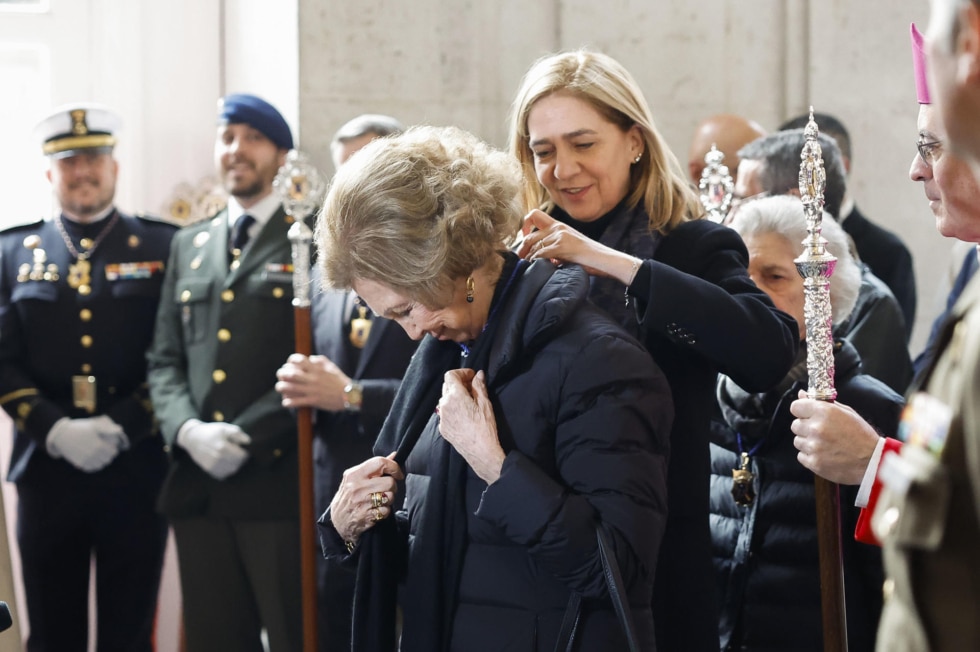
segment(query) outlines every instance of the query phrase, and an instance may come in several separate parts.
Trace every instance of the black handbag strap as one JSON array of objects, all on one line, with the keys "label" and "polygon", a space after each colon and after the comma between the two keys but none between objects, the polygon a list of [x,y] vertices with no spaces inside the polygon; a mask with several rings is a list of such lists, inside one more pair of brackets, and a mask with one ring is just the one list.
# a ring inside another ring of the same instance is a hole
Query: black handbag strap
[{"label": "black handbag strap", "polygon": [[565,611],[555,648],[555,652],[571,652],[581,613],[581,594],[573,592],[570,597],[568,605]]},{"label": "black handbag strap", "polygon": [[597,536],[600,555],[608,588],[613,605],[625,634],[630,652],[640,652],[637,636],[625,593],[625,589],[618,564],[611,552],[611,547],[603,530],[600,525],[597,529]]},{"label": "black handbag strap", "polygon": [[[618,618],[627,640],[629,652],[640,652],[631,612],[626,601],[625,591],[619,567],[612,557],[608,540],[602,526],[597,526],[596,532],[599,552],[608,591]],[[572,652],[576,633],[581,613],[581,594],[573,591],[565,611],[554,652]]]}]

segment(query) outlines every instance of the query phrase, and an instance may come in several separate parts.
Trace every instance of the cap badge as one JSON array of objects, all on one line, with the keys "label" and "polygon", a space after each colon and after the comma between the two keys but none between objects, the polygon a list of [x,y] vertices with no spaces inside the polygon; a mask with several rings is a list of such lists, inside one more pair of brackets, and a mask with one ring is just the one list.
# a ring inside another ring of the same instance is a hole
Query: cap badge
[{"label": "cap badge", "polygon": [[71,131],[73,135],[80,136],[88,135],[89,131],[86,121],[86,109],[76,109],[69,112],[69,113],[72,122]]}]

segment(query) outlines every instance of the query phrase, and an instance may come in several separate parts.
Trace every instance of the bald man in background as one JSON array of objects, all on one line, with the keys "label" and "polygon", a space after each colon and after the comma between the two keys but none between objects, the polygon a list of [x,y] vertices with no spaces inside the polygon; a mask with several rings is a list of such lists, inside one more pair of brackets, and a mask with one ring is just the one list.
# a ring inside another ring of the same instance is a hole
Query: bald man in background
[{"label": "bald man in background", "polygon": [[705,164],[705,156],[713,145],[724,154],[723,162],[728,168],[734,179],[736,177],[739,160],[737,153],[741,147],[758,138],[766,135],[766,131],[756,122],[738,115],[725,113],[713,115],[703,120],[696,128],[690,145],[688,157],[688,168],[690,177],[695,185],[699,184]]}]

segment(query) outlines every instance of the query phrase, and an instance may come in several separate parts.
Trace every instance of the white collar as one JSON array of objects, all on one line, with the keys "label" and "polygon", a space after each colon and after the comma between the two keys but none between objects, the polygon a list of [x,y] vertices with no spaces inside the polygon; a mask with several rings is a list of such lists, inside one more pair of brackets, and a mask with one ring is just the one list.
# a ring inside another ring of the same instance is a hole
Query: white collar
[{"label": "white collar", "polygon": [[276,193],[271,192],[246,210],[241,205],[235,197],[229,197],[227,207],[227,214],[229,227],[232,227],[242,215],[246,213],[253,217],[259,225],[263,226],[267,223],[280,207],[281,201]]}]

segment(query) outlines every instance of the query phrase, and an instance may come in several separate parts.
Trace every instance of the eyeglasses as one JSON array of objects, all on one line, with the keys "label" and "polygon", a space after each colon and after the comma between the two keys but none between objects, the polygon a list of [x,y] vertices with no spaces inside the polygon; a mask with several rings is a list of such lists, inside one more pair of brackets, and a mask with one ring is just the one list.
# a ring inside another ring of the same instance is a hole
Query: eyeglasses
[{"label": "eyeglasses", "polygon": [[941,140],[936,140],[932,141],[917,141],[916,146],[919,155],[925,164],[931,167],[936,160],[941,156],[943,143]]},{"label": "eyeglasses", "polygon": [[747,197],[733,197],[729,210],[722,224],[729,225],[734,219],[740,208],[754,201],[769,197],[770,193],[768,191],[764,191]]}]

